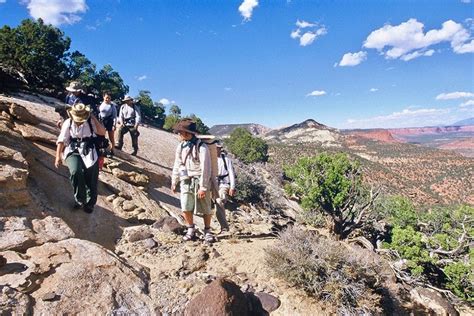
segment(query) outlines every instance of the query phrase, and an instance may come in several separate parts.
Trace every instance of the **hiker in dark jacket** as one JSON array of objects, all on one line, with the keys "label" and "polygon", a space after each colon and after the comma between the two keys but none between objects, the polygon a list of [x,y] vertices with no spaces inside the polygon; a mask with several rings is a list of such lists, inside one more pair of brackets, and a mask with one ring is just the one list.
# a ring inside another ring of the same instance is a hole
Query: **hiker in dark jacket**
[{"label": "hiker in dark jacket", "polygon": [[91,110],[93,115],[97,117],[98,113],[97,108],[95,102],[93,98],[85,94],[82,85],[78,82],[72,81],[66,89],[68,93],[65,100],[65,105],[56,107],[55,111],[59,113],[60,118],[57,122],[57,126],[60,128],[64,120],[68,119],[67,110],[75,104],[81,103],[89,106]]},{"label": "hiker in dark jacket", "polygon": [[99,119],[105,128],[107,130],[110,142],[112,145],[112,149],[109,156],[113,156],[113,147],[115,143],[115,137],[114,133],[116,128],[117,112],[115,103],[112,102],[110,93],[106,92],[103,95],[103,101],[99,107],[98,112],[99,110]]},{"label": "hiker in dark jacket", "polygon": [[231,197],[235,196],[236,191],[235,188],[235,175],[232,162],[227,155],[223,152],[221,144],[217,144],[218,168],[218,175],[217,180],[219,191],[219,196],[216,200],[216,216],[219,223],[221,227],[221,232],[227,231],[229,230],[229,226],[226,219],[225,204],[227,201],[229,196]]},{"label": "hiker in dark jacket", "polygon": [[88,213],[92,213],[97,200],[97,188],[99,168],[98,165],[98,153],[95,146],[93,138],[97,135],[105,135],[105,129],[97,119],[92,115],[89,106],[79,103],[74,105],[67,110],[70,118],[65,120],[62,125],[61,132],[58,138],[55,162],[55,166],[57,169],[63,160],[70,170],[70,180],[73,188],[75,200],[74,209],[81,208]]},{"label": "hiker in dark jacket", "polygon": [[118,126],[119,124],[119,139],[116,148],[121,150],[123,146],[123,139],[126,133],[130,133],[132,141],[132,145],[133,149],[132,155],[136,156],[138,151],[138,138],[139,134],[138,129],[139,124],[141,121],[141,115],[138,107],[134,104],[134,100],[130,96],[126,96],[123,100],[124,104],[120,108],[119,115],[117,121]]}]

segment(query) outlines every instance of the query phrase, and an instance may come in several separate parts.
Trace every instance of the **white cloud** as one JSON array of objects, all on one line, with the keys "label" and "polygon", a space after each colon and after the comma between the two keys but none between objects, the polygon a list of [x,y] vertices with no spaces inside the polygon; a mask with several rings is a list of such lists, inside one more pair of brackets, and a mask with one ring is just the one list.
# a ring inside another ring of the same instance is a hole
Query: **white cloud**
[{"label": "white cloud", "polygon": [[340,62],[339,61],[339,66],[355,66],[366,60],[367,56],[367,52],[361,51],[360,51],[356,53],[348,53],[344,54]]},{"label": "white cloud", "polygon": [[378,88],[372,88],[368,91],[373,92],[375,92],[379,90]]},{"label": "white cloud", "polygon": [[407,61],[422,56],[431,56],[435,52],[432,50],[428,50],[429,47],[443,42],[450,42],[452,48],[455,53],[460,54],[474,52],[474,40],[471,40],[469,32],[460,24],[450,20],[443,23],[441,29],[435,29],[424,32],[424,24],[414,19],[411,19],[398,25],[394,26],[388,24],[372,32],[367,38],[363,45],[366,48],[376,49],[384,55],[386,59],[401,59]]},{"label": "white cloud", "polygon": [[467,4],[471,3],[471,0],[461,0],[461,2]]},{"label": "white cloud", "polygon": [[253,12],[254,8],[258,6],[258,0],[244,0],[238,9],[241,14],[244,18],[244,21],[248,21],[251,19]]},{"label": "white cloud", "polygon": [[225,87],[224,90],[227,91],[232,91],[232,88],[230,87]]},{"label": "white cloud", "polygon": [[460,105],[461,108],[469,107],[474,106],[474,100],[469,100],[461,104]]},{"label": "white cloud", "polygon": [[73,24],[81,20],[81,17],[77,14],[86,12],[88,8],[85,0],[26,0],[27,7],[31,16],[36,19],[42,18],[45,23],[57,26],[63,24]]},{"label": "white cloud", "polygon": [[159,100],[158,103],[160,103],[164,105],[165,106],[170,105],[171,103],[171,101],[165,98],[163,98]]},{"label": "white cloud", "polygon": [[406,54],[399,58],[404,61],[409,61],[416,58],[423,56],[431,56],[433,55],[435,51],[431,49],[432,50],[424,51],[416,51],[412,53]]},{"label": "white cloud", "polygon": [[309,22],[303,21],[305,20],[299,21],[301,20],[297,20],[296,25],[299,28],[303,28],[314,27],[317,25]]},{"label": "white cloud", "polygon": [[322,90],[315,90],[311,92],[306,95],[307,96],[321,96],[326,95],[326,91]]},{"label": "white cloud", "polygon": [[[314,24],[304,21],[297,20],[296,24],[298,28],[290,33],[290,37],[294,39],[299,39],[300,46],[306,46],[310,45],[319,37],[327,34],[327,30],[324,26],[318,27],[318,25]],[[303,28],[314,28],[311,30],[307,31],[302,34],[301,29]]]},{"label": "white cloud", "polygon": [[442,93],[437,96],[436,95],[436,100],[448,100],[452,99],[469,98],[474,97],[474,93],[468,92],[461,92],[457,91],[457,92],[446,93]]},{"label": "white cloud", "polygon": [[430,126],[429,125],[445,124],[446,120],[446,114],[450,113],[452,109],[443,109],[423,108],[414,110],[407,108],[399,112],[394,112],[390,114],[361,119],[348,119],[347,122],[352,128],[359,128],[380,127],[384,128],[393,127]]},{"label": "white cloud", "polygon": [[6,0],[0,0],[0,4],[6,3]]},{"label": "white cloud", "polygon": [[141,75],[143,76],[138,76],[137,79],[138,81],[142,81],[148,78],[147,75]]}]

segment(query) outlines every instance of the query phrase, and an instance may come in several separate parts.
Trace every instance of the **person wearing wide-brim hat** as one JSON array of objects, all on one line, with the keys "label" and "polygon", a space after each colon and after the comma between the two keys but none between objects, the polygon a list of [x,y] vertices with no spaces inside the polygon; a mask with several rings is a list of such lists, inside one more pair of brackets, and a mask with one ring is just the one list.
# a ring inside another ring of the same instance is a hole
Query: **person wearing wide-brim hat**
[{"label": "person wearing wide-brim hat", "polygon": [[98,164],[98,153],[94,143],[94,137],[98,135],[105,135],[105,129],[91,112],[90,107],[81,103],[77,103],[70,107],[67,111],[69,118],[65,120],[62,126],[60,135],[58,136],[55,163],[57,169],[63,160],[70,170],[70,179],[74,194],[75,201],[74,208],[83,208],[85,212],[92,213],[97,200],[97,186],[99,169]]},{"label": "person wearing wide-brim hat", "polygon": [[179,182],[180,188],[180,196],[181,208],[188,228],[186,234],[183,238],[184,241],[194,240],[196,231],[194,223],[193,214],[203,216],[204,222],[204,240],[207,242],[214,242],[214,237],[210,229],[212,216],[211,199],[211,161],[210,152],[206,144],[202,142],[196,137],[197,133],[197,127],[195,122],[189,119],[183,119],[173,127],[173,131],[179,135],[181,141],[176,148],[175,159],[172,175],[172,180],[171,189],[175,193]]},{"label": "person wearing wide-brim hat", "polygon": [[65,99],[65,105],[56,107],[55,111],[59,113],[60,118],[57,122],[57,126],[61,128],[63,121],[69,118],[68,113],[68,109],[75,104],[81,103],[90,106],[94,114],[98,114],[94,102],[94,100],[85,93],[84,88],[81,83],[76,81],[72,81],[65,89],[68,93]]},{"label": "person wearing wide-brim hat", "polygon": [[218,192],[218,197],[215,204],[216,210],[216,217],[221,227],[221,232],[228,231],[229,227],[226,217],[226,212],[225,205],[227,201],[229,196],[231,197],[235,196],[236,190],[235,185],[236,183],[235,178],[235,174],[232,162],[230,158],[224,152],[222,143],[218,143],[216,146],[217,160],[218,172],[217,176]]},{"label": "person wearing wide-brim hat", "polygon": [[124,138],[125,134],[130,133],[131,137],[133,150],[132,155],[136,156],[138,151],[138,136],[140,135],[138,131],[138,127],[141,121],[141,114],[139,109],[134,103],[133,98],[127,95],[122,99],[123,104],[120,108],[119,113],[117,120],[117,124],[119,125],[118,132],[119,136],[118,139],[118,143],[115,148],[121,150],[123,146]]}]

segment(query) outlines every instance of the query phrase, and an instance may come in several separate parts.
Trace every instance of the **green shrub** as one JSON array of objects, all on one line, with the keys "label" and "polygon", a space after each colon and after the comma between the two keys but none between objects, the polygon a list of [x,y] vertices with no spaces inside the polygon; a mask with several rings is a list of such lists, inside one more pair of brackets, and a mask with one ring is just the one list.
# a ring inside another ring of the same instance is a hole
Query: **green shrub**
[{"label": "green shrub", "polygon": [[[446,275],[448,279],[446,287],[459,297],[470,302],[474,302],[474,277],[473,270],[474,266],[472,263],[468,264],[465,264],[461,262],[456,262],[447,265],[443,270]],[[471,258],[473,257],[471,253]]]},{"label": "green shrub", "polygon": [[238,175],[238,179],[236,182],[236,195],[234,198],[235,201],[239,203],[257,203],[261,202],[265,189],[264,185],[261,181],[260,178],[253,174],[243,170],[245,169],[239,169]]},{"label": "green shrub", "polygon": [[226,145],[230,152],[234,154],[240,160],[245,163],[262,162],[266,162],[268,158],[268,147],[267,143],[263,140],[259,138],[253,136],[250,132],[245,129],[241,128],[236,128],[231,134],[229,138],[224,141]]},{"label": "green shrub", "polygon": [[266,250],[265,262],[275,275],[285,280],[293,286],[304,290],[310,295],[335,307],[338,314],[347,315],[366,315],[381,312],[375,302],[379,302],[380,297],[374,291],[375,283],[383,279],[382,269],[363,251],[351,251],[340,243],[313,233],[293,228],[289,228],[280,234],[279,240],[270,248]]},{"label": "green shrub", "polygon": [[284,187],[287,193],[298,198],[302,207],[308,214],[308,218],[315,218],[315,213],[323,213],[331,219],[333,224],[332,231],[335,235],[343,239],[348,237],[351,232],[362,225],[365,215],[369,213],[374,197],[369,195],[362,182],[362,176],[359,162],[350,160],[344,153],[333,154],[323,153],[314,157],[304,157],[298,160],[296,164],[284,168],[285,177],[291,181]]},{"label": "green shrub", "polygon": [[418,220],[418,215],[412,202],[408,198],[400,196],[390,196],[378,203],[377,208],[378,212],[387,220],[390,225],[401,227],[408,227],[406,226],[416,227]]}]

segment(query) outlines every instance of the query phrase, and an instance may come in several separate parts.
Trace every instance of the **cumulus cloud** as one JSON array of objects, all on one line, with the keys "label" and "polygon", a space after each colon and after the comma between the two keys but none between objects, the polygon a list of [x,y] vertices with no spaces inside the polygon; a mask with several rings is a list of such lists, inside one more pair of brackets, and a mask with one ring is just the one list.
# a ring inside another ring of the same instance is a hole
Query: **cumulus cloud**
[{"label": "cumulus cloud", "polygon": [[303,28],[314,27],[317,25],[312,23],[302,20],[304,21],[297,20],[296,25],[299,28]]},{"label": "cumulus cloud", "polygon": [[471,3],[471,0],[461,0],[461,2],[467,4]]},{"label": "cumulus cloud", "polygon": [[147,79],[147,75],[141,75],[143,76],[138,76],[137,79],[138,81],[142,81],[146,79]]},{"label": "cumulus cloud", "polygon": [[166,98],[163,98],[159,100],[158,103],[160,103],[164,105],[165,106],[167,106],[171,104],[171,101]]},{"label": "cumulus cloud", "polygon": [[355,66],[367,59],[367,52],[361,51],[360,51],[356,53],[348,53],[344,54],[341,60],[338,65],[342,67],[345,66]]},{"label": "cumulus cloud", "polygon": [[241,14],[244,18],[244,21],[248,21],[251,20],[254,8],[258,6],[258,0],[244,0],[238,9]]},{"label": "cumulus cloud", "polygon": [[379,90],[378,88],[372,88],[368,91],[373,92],[375,92]]},{"label": "cumulus cloud", "polygon": [[0,4],[6,3],[6,0],[0,0]]},{"label": "cumulus cloud", "polygon": [[81,17],[77,14],[86,12],[88,8],[85,0],[25,0],[26,4],[30,14],[34,19],[42,18],[45,23],[54,25],[56,26],[64,24],[73,24],[81,20]]},{"label": "cumulus cloud", "polygon": [[470,98],[474,97],[474,93],[468,92],[461,92],[457,91],[457,92],[446,93],[442,93],[437,96],[436,95],[436,100],[446,100],[455,99],[466,98]]},{"label": "cumulus cloud", "polygon": [[322,90],[315,90],[311,92],[306,95],[307,96],[322,96],[327,94],[326,91]]},{"label": "cumulus cloud", "polygon": [[[300,46],[307,46],[311,44],[319,37],[327,34],[327,29],[323,26],[319,26],[315,24],[304,21],[297,20],[296,25],[298,28],[290,33],[290,37],[294,39],[299,39]],[[308,28],[311,30],[305,31],[303,34],[302,29]]]},{"label": "cumulus cloud", "polygon": [[460,24],[450,20],[443,23],[441,29],[435,29],[424,32],[424,24],[414,19],[411,19],[398,25],[394,26],[388,24],[370,33],[363,45],[366,48],[376,49],[384,55],[386,59],[400,59],[407,61],[423,56],[432,56],[435,50],[427,49],[431,46],[444,42],[449,42],[454,52],[460,54],[474,52],[474,41],[467,30]]},{"label": "cumulus cloud", "polygon": [[225,87],[224,90],[230,92],[228,91],[232,91],[232,88],[230,87]]},{"label": "cumulus cloud", "polygon": [[469,107],[474,106],[474,100],[469,100],[461,104],[460,105],[461,108]]},{"label": "cumulus cloud", "polygon": [[360,119],[348,119],[347,124],[354,128],[360,128],[379,127],[383,128],[392,127],[400,127],[423,126],[442,124],[446,123],[446,115],[451,112],[451,109],[442,109],[424,108],[416,109],[406,108],[399,112],[394,112],[390,114]]}]

